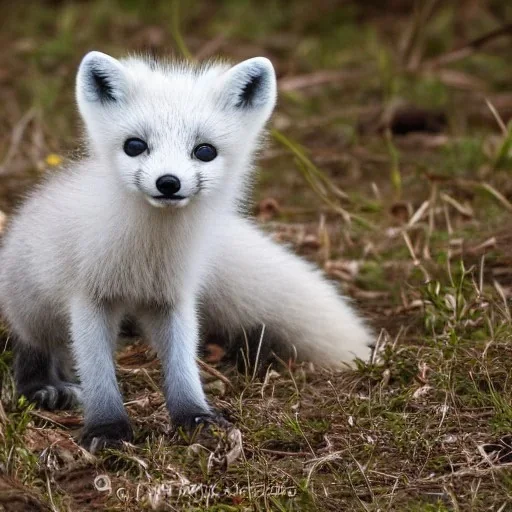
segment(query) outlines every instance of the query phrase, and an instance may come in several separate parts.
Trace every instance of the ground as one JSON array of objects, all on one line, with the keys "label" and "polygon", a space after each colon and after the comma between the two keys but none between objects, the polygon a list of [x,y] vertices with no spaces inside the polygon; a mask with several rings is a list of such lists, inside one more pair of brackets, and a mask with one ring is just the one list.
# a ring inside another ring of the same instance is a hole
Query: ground
[{"label": "ground", "polygon": [[280,98],[265,150],[261,154],[253,212],[263,228],[323,269],[369,318],[378,339],[374,357],[351,370],[330,372],[306,364],[284,363],[262,376],[234,368],[213,345],[204,362],[206,386],[213,402],[239,427],[241,439],[218,432],[218,443],[204,447],[193,439],[173,438],[160,390],[158,360],[140,341],[125,347],[119,355],[119,378],[136,431],[135,444],[92,457],[74,442],[82,421],[80,411],[56,414],[38,410],[13,395],[8,334],[3,329],[4,348],[0,356],[0,510],[342,510],[383,511],[512,510],[512,332],[510,306],[512,291],[512,178],[512,73],[510,63],[512,4],[504,0],[342,2],[331,0],[146,2],[131,0],[75,2],[51,0],[3,6],[0,63],[0,206],[7,219],[22,196],[41,177],[78,153],[79,127],[73,101],[74,74],[81,55],[93,48],[119,56],[136,49],[200,60],[218,54],[237,60],[258,55],[270,56],[278,71]]}]

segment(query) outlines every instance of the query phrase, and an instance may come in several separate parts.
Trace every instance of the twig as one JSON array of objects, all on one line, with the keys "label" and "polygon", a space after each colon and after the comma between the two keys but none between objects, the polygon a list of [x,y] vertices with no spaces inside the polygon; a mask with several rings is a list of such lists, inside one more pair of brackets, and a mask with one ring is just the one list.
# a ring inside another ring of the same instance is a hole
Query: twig
[{"label": "twig", "polygon": [[208,58],[217,53],[226,41],[226,33],[221,33],[216,37],[208,41],[197,51],[194,58],[198,61]]},{"label": "twig", "polygon": [[485,98],[485,101],[488,107],[493,115],[501,130],[503,135],[506,137],[508,136],[508,130],[502,118],[494,106],[488,98]]},{"label": "twig", "polygon": [[360,81],[366,73],[361,71],[333,70],[323,70],[311,73],[282,78],[277,82],[281,91],[288,92],[312,87],[320,85],[325,85],[331,83],[353,81]]},{"label": "twig", "polygon": [[424,62],[423,67],[434,68],[460,60],[472,54],[493,40],[504,35],[512,34],[512,23],[505,24],[505,25],[473,40],[463,45],[457,49],[453,50]]},{"label": "twig", "polygon": [[11,142],[9,148],[5,157],[0,167],[0,174],[4,174],[7,168],[15,154],[20,144],[23,137],[25,131],[28,125],[32,120],[35,116],[36,112],[34,108],[31,108],[25,113],[16,125],[13,130],[11,136]]},{"label": "twig", "polygon": [[54,419],[38,411],[34,410],[33,410],[29,412],[32,415],[40,418],[51,423],[56,426],[62,428],[67,428],[65,425]]},{"label": "twig", "polygon": [[215,377],[220,380],[224,383],[231,388],[233,388],[233,386],[229,379],[220,372],[200,359],[198,357],[197,362],[201,369]]},{"label": "twig", "polygon": [[467,476],[471,476],[475,477],[482,476],[492,473],[499,470],[508,470],[512,467],[512,463],[503,463],[505,464],[495,465],[485,469],[473,468],[464,469],[449,473],[441,475],[435,478],[427,478],[419,479],[414,482],[409,482],[408,486],[409,485],[412,487],[419,484],[431,484],[437,482],[443,482],[449,479],[459,477]]},{"label": "twig", "polygon": [[260,451],[271,454],[275,455],[284,456],[309,456],[312,454],[309,452],[291,452],[261,448],[260,447]]},{"label": "twig", "polygon": [[[402,44],[402,61],[407,68],[416,67],[421,57],[421,46],[423,31],[428,22],[435,12],[440,3],[439,0],[431,0],[428,2],[419,1],[415,3],[415,9],[413,22],[409,26]],[[413,65],[413,60],[415,61]]]}]

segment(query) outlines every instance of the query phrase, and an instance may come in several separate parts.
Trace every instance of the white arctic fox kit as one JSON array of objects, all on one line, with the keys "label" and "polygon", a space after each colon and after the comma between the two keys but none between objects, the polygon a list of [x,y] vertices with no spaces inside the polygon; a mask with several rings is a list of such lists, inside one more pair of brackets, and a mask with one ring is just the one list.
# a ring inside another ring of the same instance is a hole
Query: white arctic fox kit
[{"label": "white arctic fox kit", "polygon": [[[13,334],[15,355],[15,377],[18,391],[45,408],[64,408],[83,403],[85,420],[81,442],[90,449],[131,438],[132,433],[115,375],[113,353],[121,319],[128,314],[136,317],[144,334],[156,348],[163,366],[165,398],[173,423],[191,428],[199,422],[220,421],[206,402],[195,359],[200,329],[226,337],[265,326],[265,339],[277,340],[281,347],[291,347],[298,356],[331,366],[369,356],[372,337],[369,329],[318,270],[267,237],[239,212],[250,181],[251,161],[276,102],[276,80],[272,64],[265,58],[253,58],[232,67],[218,62],[200,66],[156,63],[148,59],[130,58],[121,61],[96,51],[85,55],[78,71],[76,93],[79,110],[85,123],[90,155],[51,178],[34,190],[13,220],[1,248],[0,295],[2,310]],[[75,384],[68,370],[69,346],[81,384]]]}]

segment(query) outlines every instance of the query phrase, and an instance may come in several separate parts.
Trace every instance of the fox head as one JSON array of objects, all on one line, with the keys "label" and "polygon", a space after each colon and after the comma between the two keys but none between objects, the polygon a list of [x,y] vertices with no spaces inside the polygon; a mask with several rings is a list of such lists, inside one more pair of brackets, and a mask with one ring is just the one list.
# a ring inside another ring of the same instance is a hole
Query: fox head
[{"label": "fox head", "polygon": [[246,169],[276,102],[276,77],[271,61],[262,57],[252,58],[232,67],[221,63],[212,63],[200,66],[181,64],[159,64],[145,59],[131,58],[119,60],[94,50],[84,57],[79,67],[76,84],[77,105],[84,122],[93,153],[107,164],[121,184],[136,194],[140,194],[152,205],[158,207],[170,206],[181,207],[201,196],[224,195],[244,178],[240,175]]}]

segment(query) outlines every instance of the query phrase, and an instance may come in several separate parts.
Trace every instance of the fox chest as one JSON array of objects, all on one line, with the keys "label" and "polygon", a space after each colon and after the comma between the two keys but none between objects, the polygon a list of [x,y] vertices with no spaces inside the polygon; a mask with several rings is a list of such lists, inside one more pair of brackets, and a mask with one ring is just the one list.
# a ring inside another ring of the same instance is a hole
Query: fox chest
[{"label": "fox chest", "polygon": [[87,288],[92,296],[100,300],[113,300],[136,304],[159,304],[166,305],[176,302],[186,286],[193,270],[183,254],[186,247],[180,247],[164,241],[149,242],[145,240],[136,244],[116,243],[111,239],[111,243],[103,247],[97,247],[95,251],[90,254],[88,265],[84,265],[83,272]]}]

